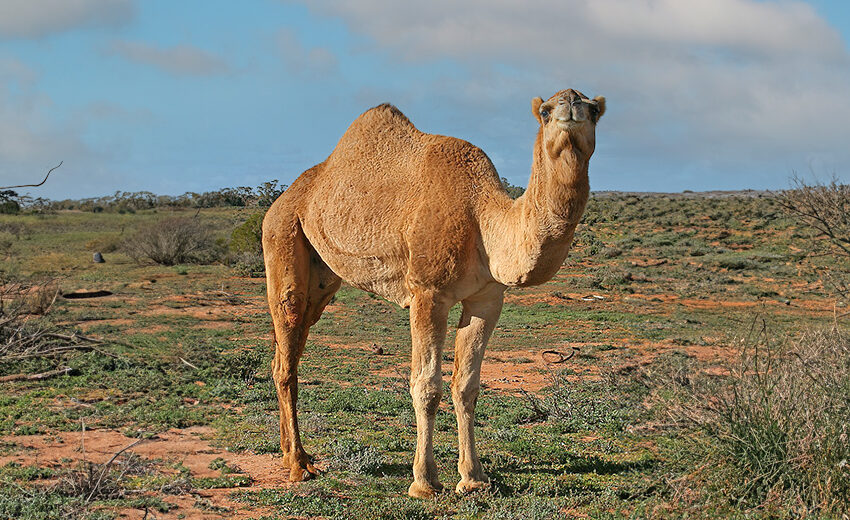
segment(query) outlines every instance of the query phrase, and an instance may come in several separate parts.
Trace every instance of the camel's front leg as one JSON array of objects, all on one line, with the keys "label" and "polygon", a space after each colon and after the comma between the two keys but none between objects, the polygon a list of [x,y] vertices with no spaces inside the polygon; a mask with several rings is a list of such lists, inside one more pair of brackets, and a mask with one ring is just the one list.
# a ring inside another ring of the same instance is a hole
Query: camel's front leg
[{"label": "camel's front leg", "polygon": [[456,337],[455,362],[452,383],[452,394],[458,426],[459,444],[459,456],[458,469],[462,479],[456,486],[457,493],[464,493],[489,486],[489,479],[483,471],[475,446],[474,435],[474,412],[480,388],[480,371],[486,344],[498,320],[502,306],[504,287],[498,286],[487,290],[463,301],[463,310]]},{"label": "camel's front leg", "polygon": [[448,305],[444,302],[440,301],[431,293],[420,293],[415,296],[410,308],[410,322],[412,338],[412,356],[410,386],[417,426],[417,443],[413,467],[414,481],[411,485],[408,492],[410,496],[423,498],[432,496],[442,489],[438,476],[438,471],[433,455],[433,436],[435,416],[442,394],[441,356],[447,328]]}]

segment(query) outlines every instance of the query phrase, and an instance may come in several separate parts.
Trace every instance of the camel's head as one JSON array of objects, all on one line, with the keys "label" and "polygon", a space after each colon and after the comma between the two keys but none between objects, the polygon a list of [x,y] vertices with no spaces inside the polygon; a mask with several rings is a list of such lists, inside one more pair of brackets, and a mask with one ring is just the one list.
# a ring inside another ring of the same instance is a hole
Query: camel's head
[{"label": "camel's head", "polygon": [[595,130],[596,124],[605,111],[605,98],[601,96],[590,99],[580,92],[572,89],[566,89],[557,93],[544,102],[542,98],[538,97],[532,100],[532,111],[541,126],[543,137],[543,143],[549,155],[553,159],[557,158],[564,150],[569,149],[587,158],[593,153],[595,146]]}]

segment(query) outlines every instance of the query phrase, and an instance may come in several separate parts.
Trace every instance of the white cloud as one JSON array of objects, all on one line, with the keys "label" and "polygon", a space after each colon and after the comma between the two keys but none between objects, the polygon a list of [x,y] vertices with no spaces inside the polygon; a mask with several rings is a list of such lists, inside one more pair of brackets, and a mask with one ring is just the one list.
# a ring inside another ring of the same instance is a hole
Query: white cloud
[{"label": "white cloud", "polygon": [[114,41],[108,50],[130,61],[151,66],[175,75],[190,76],[206,76],[222,74],[229,72],[229,66],[223,59],[211,53],[191,45],[183,44],[168,48],[159,48],[140,42]]},{"label": "white cloud", "polygon": [[294,31],[287,29],[280,29],[275,37],[276,48],[289,72],[314,78],[320,78],[334,72],[337,67],[337,58],[330,49],[323,47],[306,47],[300,40]]},{"label": "white cloud", "polygon": [[[436,0],[412,3],[387,0],[317,0],[307,4],[321,15],[341,17],[352,31],[368,36],[379,48],[402,62],[419,63],[449,59],[465,66],[468,76],[444,85],[465,89],[449,96],[474,96],[477,91],[494,107],[484,125],[504,116],[503,103],[515,103],[516,91],[524,91],[527,98],[549,95],[560,88],[575,87],[590,95],[607,95],[610,108],[602,127],[603,153],[622,162],[631,158],[679,168],[705,171],[742,169],[755,164],[777,166],[776,178],[783,178],[797,164],[819,156],[834,158],[833,166],[850,168],[850,153],[845,146],[850,115],[850,57],[840,34],[805,3],[788,0],[536,0],[522,3],[509,0]],[[460,111],[480,111],[481,103],[458,101]]]},{"label": "white cloud", "polygon": [[521,3],[510,0],[436,0],[414,3],[373,0],[350,2],[343,0],[316,0],[308,3],[324,14],[343,17],[355,31],[362,32],[411,59],[448,56],[460,58],[507,56],[533,60],[541,58],[565,58],[570,61],[601,51],[619,51],[654,48],[658,45],[706,46],[764,53],[782,52],[796,54],[813,52],[835,56],[844,55],[841,37],[806,4],[798,1],[765,2],[750,0],[536,0]]},{"label": "white cloud", "polygon": [[3,0],[0,4],[0,39],[23,39],[38,38],[80,27],[107,26],[125,23],[134,16],[133,0]]}]

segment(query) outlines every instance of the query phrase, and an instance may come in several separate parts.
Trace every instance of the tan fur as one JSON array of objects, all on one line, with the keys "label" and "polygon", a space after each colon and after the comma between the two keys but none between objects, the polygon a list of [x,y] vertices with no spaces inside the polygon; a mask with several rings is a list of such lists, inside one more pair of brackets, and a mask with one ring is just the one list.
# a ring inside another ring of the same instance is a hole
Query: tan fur
[{"label": "tan fur", "polygon": [[272,368],[280,406],[281,447],[293,481],[306,479],[317,472],[301,444],[296,417],[297,369],[308,332],[343,281],[409,308],[413,350],[410,383],[417,424],[417,442],[410,495],[425,497],[441,489],[433,456],[433,422],[442,391],[441,362],[449,309],[459,301],[464,305],[456,340],[452,391],[459,431],[459,493],[489,485],[474,447],[473,422],[484,349],[498,319],[505,287],[537,285],[550,279],[562,265],[589,194],[588,163],[595,146],[595,125],[605,110],[604,97],[591,100],[569,88],[546,100],[533,99],[532,110],[540,125],[534,147],[532,173],[527,192],[515,202],[508,197],[489,158],[479,148],[456,138],[422,133],[396,108],[387,104],[370,109],[353,122],[327,160],[303,173],[270,208],[262,224],[269,304],[275,327],[276,350]]}]

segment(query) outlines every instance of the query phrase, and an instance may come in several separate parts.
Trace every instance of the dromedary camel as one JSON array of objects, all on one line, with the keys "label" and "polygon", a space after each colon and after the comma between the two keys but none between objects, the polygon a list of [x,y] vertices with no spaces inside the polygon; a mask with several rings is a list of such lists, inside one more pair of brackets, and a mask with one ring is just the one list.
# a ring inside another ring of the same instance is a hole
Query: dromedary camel
[{"label": "dromedary camel", "polygon": [[474,445],[473,418],[479,390],[480,370],[485,347],[499,317],[506,288],[541,284],[553,277],[565,259],[589,194],[588,164],[595,147],[595,125],[606,109],[603,96],[592,100],[572,89],[562,90],[544,102],[540,97],[532,100],[532,112],[540,124],[534,146],[532,172],[526,193],[512,201],[501,185],[496,170],[483,151],[463,140],[420,132],[395,106],[384,104],[366,111],[351,124],[327,160],[302,173],[269,209],[262,226],[269,302],[277,345],[272,367],[279,402],[281,446],[291,481],[302,481],[318,473],[300,440],[296,414],[297,368],[310,329],[343,281],[410,309],[412,352],[410,390],[416,415],[417,439],[410,496],[427,497],[442,489],[433,455],[434,418],[442,393],[441,362],[449,309],[459,301],[463,308],[456,339],[452,393],[459,434],[459,493],[489,486]]}]

